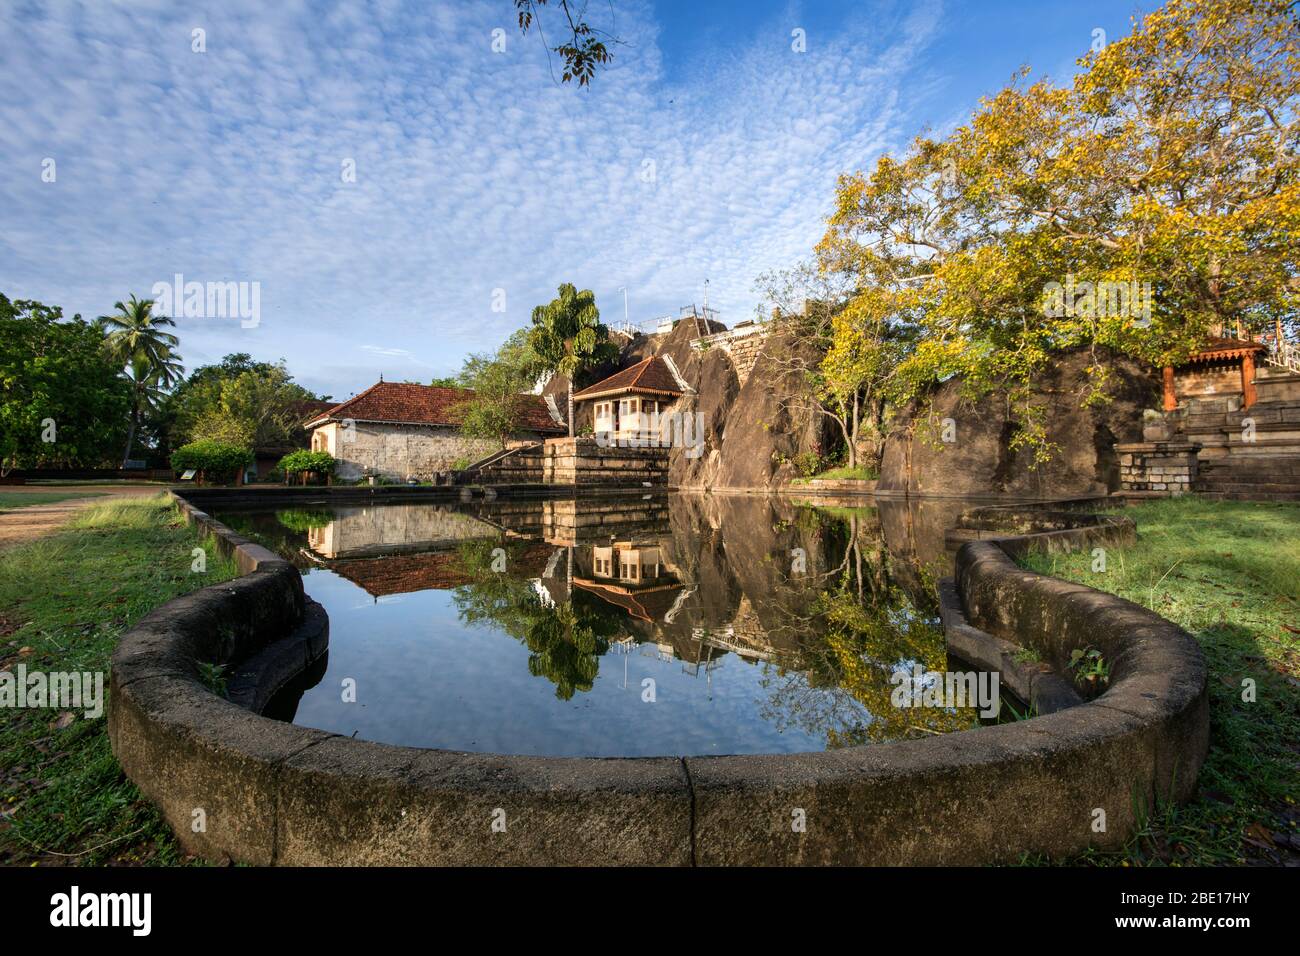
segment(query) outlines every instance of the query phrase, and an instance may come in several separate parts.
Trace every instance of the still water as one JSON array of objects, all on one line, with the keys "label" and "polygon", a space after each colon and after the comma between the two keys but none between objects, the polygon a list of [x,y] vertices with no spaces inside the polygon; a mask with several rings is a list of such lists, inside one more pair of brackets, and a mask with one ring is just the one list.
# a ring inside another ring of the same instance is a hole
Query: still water
[{"label": "still water", "polygon": [[281,552],[303,570],[306,592],[326,609],[331,623],[328,658],[278,698],[268,713],[314,728],[391,744],[513,754],[589,756],[642,756],[801,752],[964,729],[978,723],[975,711],[891,707],[894,673],[948,666],[931,596],[934,574],[949,573],[941,535],[957,506],[926,514],[907,502],[869,507],[821,508],[782,499],[664,495],[619,499],[301,506],[276,511],[216,510],[219,520]]}]

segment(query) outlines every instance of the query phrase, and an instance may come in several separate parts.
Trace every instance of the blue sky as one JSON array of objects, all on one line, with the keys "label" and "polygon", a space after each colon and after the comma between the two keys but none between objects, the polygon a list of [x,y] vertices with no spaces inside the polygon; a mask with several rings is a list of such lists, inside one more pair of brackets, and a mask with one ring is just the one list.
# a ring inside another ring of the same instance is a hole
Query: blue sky
[{"label": "blue sky", "polygon": [[[614,0],[616,30],[625,42],[588,91],[555,84],[539,38],[518,36],[510,0],[380,0],[332,5],[296,0],[178,4],[151,0],[36,3],[3,0],[0,23],[0,291],[93,316],[180,273],[187,281],[260,283],[258,324],[217,317],[179,319],[183,356],[189,369],[238,350],[287,364],[305,386],[341,399],[384,377],[422,381],[457,371],[467,352],[490,350],[567,280],[594,290],[606,321],[622,321],[624,287],[633,322],[671,313],[707,295],[728,325],[754,316],[756,276],[804,258],[820,236],[838,172],[867,167],[926,128],[942,131],[959,123],[1023,63],[1051,77],[1067,77],[1099,27],[1112,39],[1127,32],[1136,3],[765,2]],[[591,20],[605,26],[608,8],[592,0]],[[193,52],[193,30],[203,29],[206,52]],[[806,52],[791,49],[796,28],[806,34]],[[492,50],[495,29],[505,30],[505,51]]]}]

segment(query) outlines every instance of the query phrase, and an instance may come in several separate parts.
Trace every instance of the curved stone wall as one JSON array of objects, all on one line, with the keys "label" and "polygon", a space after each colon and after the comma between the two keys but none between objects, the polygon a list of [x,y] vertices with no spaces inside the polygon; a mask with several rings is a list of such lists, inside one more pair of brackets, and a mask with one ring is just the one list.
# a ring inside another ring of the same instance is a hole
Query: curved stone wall
[{"label": "curved stone wall", "polygon": [[[955,586],[969,634],[1030,644],[1055,662],[1080,642],[1102,647],[1113,660],[1111,688],[1098,699],[1019,722],[933,738],[792,755],[624,759],[538,758],[413,749],[370,743],[270,720],[215,695],[199,679],[197,661],[235,662],[303,627],[305,602],[297,572],[191,508],[190,518],[207,526],[252,565],[246,577],[168,602],[124,636],[113,660],[109,735],[127,774],[159,805],[188,851],[255,864],[971,864],[1015,860],[1025,853],[1069,854],[1089,846],[1118,847],[1135,830],[1139,808],[1190,794],[1208,743],[1206,672],[1199,648],[1187,633],[1145,609],[1100,592],[1022,570],[1011,559],[1017,540],[967,542],[958,553]],[[1086,526],[1045,532],[1087,538]],[[1097,809],[1106,811],[1106,831],[1094,832]]]}]

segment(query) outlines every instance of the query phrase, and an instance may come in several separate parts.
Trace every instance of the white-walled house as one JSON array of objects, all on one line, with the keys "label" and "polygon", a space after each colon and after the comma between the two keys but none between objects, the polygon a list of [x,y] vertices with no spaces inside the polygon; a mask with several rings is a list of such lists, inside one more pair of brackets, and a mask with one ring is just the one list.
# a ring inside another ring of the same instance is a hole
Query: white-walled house
[{"label": "white-walled house", "polygon": [[683,395],[686,387],[665,357],[652,356],[574,394],[574,402],[589,402],[593,405],[594,432],[598,435],[605,434],[617,439],[659,436],[666,426],[675,401]]},{"label": "white-walled house", "polygon": [[[430,480],[436,473],[450,471],[457,461],[475,462],[499,449],[495,441],[466,438],[459,434],[456,407],[474,396],[470,390],[381,381],[374,386],[308,420],[304,425],[311,433],[311,450],[325,450],[338,461],[336,476],[342,480],[354,480],[373,473],[398,482],[409,479]],[[565,424],[553,417],[540,396],[522,396],[518,430],[509,443],[534,442],[568,432]]]}]

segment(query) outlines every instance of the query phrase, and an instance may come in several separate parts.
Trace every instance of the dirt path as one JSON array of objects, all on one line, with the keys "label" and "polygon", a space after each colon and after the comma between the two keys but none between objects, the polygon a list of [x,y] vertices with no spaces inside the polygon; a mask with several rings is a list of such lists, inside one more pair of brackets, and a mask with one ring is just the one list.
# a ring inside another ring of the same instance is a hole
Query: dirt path
[{"label": "dirt path", "polygon": [[0,550],[52,533],[67,521],[76,511],[95,503],[107,500],[106,496],[153,495],[166,489],[161,485],[91,485],[71,487],[65,486],[3,486],[6,493],[40,493],[61,492],[94,495],[98,497],[72,498],[57,502],[27,506],[0,513]]}]

